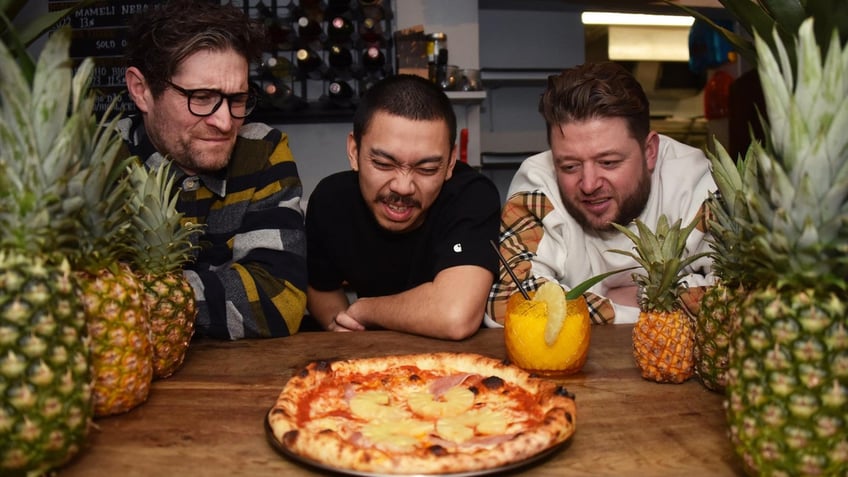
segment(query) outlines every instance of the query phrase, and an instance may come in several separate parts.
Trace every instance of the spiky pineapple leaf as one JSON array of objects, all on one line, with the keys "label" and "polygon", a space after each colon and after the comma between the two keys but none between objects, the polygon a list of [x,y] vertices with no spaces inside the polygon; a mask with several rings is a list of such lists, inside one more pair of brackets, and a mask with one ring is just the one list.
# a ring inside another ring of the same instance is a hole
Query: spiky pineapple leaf
[{"label": "spiky pineapple leaf", "polygon": [[171,171],[172,163],[168,160],[155,167],[146,166],[138,161],[132,161],[128,167],[128,178],[131,185],[131,193],[127,206],[132,216],[132,225],[130,237],[133,247],[132,262],[135,269],[144,274],[161,275],[181,269],[195,258],[194,251],[197,247],[195,243],[196,236],[202,231],[202,227],[196,224],[185,224],[181,221],[183,214],[177,211],[178,191],[174,186],[176,176]]},{"label": "spiky pineapple leaf", "polygon": [[663,311],[672,311],[680,306],[678,298],[682,290],[681,279],[687,266],[708,254],[707,252],[695,254],[684,257],[687,239],[700,220],[700,215],[695,217],[685,228],[681,226],[683,220],[679,219],[670,225],[667,216],[661,215],[654,230],[638,219],[634,221],[639,234],[619,224],[612,224],[616,229],[629,238],[634,245],[634,251],[617,250],[613,249],[608,251],[629,256],[643,267],[645,274],[633,273],[633,280],[641,288],[640,308]]}]

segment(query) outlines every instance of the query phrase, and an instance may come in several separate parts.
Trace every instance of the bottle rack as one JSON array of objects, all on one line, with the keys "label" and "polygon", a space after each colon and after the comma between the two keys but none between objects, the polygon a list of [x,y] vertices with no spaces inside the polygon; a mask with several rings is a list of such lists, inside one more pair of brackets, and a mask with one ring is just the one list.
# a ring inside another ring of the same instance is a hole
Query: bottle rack
[{"label": "bottle rack", "polygon": [[349,121],[361,95],[376,81],[393,73],[392,9],[389,0],[260,0],[245,2],[243,7],[248,15],[264,23],[267,31],[266,43],[261,62],[251,65],[250,79],[259,96],[259,105],[251,117],[259,121],[278,123],[339,122]]}]

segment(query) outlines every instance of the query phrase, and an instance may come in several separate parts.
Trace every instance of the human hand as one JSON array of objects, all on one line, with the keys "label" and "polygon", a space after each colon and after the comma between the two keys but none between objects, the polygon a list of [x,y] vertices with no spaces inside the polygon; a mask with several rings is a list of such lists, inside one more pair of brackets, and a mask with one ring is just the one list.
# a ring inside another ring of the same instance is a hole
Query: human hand
[{"label": "human hand", "polygon": [[615,288],[611,288],[606,291],[606,298],[617,304],[626,306],[637,307],[639,306],[638,299],[638,286],[632,285],[634,286],[627,286]]},{"label": "human hand", "polygon": [[706,290],[706,287],[701,286],[699,287],[688,287],[680,296],[680,301],[685,311],[692,317],[697,317],[700,311],[700,302]]},{"label": "human hand", "polygon": [[342,311],[337,314],[327,328],[330,331],[344,332],[357,331],[364,331],[365,327],[345,311]]}]

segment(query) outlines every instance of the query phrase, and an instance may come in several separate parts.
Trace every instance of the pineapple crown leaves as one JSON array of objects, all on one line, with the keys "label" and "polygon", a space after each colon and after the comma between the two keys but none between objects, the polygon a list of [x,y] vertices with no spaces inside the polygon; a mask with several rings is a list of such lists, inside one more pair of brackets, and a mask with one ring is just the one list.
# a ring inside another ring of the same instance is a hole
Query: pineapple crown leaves
[{"label": "pineapple crown leaves", "polygon": [[830,47],[823,60],[813,32],[813,18],[801,23],[794,46],[798,60],[796,72],[789,58],[786,47],[774,36],[777,46],[775,55],[759,35],[755,39],[760,59],[758,66],[766,103],[768,140],[766,144],[752,143],[748,152],[758,169],[743,193],[749,205],[752,261],[763,267],[760,283],[844,287],[847,272],[845,254],[847,234],[845,229],[848,192],[848,102],[848,48],[840,49],[836,33],[832,33]]},{"label": "pineapple crown leaves", "polygon": [[80,229],[80,241],[79,248],[73,256],[75,268],[96,271],[130,255],[130,246],[126,239],[131,223],[131,217],[126,207],[130,194],[128,180],[123,176],[129,163],[136,158],[121,154],[123,142],[117,130],[118,117],[106,120],[117,101],[117,97],[110,105],[99,122],[93,121],[88,125],[87,141],[82,155],[84,167],[69,181],[70,196],[83,204],[79,219]]},{"label": "pineapple crown leaves", "polygon": [[735,161],[730,156],[722,145],[716,140],[713,151],[707,152],[711,162],[711,172],[718,189],[717,193],[711,194],[707,203],[709,215],[706,219],[710,233],[707,238],[711,248],[710,255],[713,261],[713,271],[729,286],[747,283],[750,278],[744,267],[738,266],[748,258],[748,244],[750,240],[750,227],[746,226],[750,214],[748,208],[746,193],[751,183],[756,180],[756,164],[750,153]]},{"label": "pineapple crown leaves", "polygon": [[640,308],[670,312],[679,308],[679,295],[682,290],[681,279],[686,267],[708,253],[700,253],[684,257],[687,239],[701,218],[697,216],[684,228],[680,227],[683,220],[679,219],[670,225],[666,216],[661,215],[656,226],[656,232],[652,231],[646,224],[639,220],[635,220],[638,234],[619,224],[611,224],[633,242],[635,251],[609,250],[611,252],[631,256],[645,271],[645,275],[634,273],[632,278],[642,290],[640,301]]},{"label": "pineapple crown leaves", "polygon": [[89,90],[93,63],[85,60],[74,75],[69,57],[70,31],[62,28],[51,35],[41,53],[32,82],[28,81],[4,44],[0,43],[0,161],[3,173],[0,212],[3,246],[35,252],[59,253],[74,248],[76,233],[76,219],[81,203],[68,198],[68,178],[79,170],[82,138],[81,130],[92,115],[93,98]]},{"label": "pineapple crown leaves", "polygon": [[128,207],[132,217],[131,240],[133,247],[132,261],[137,270],[146,274],[160,275],[179,270],[185,265],[194,260],[195,238],[203,229],[199,225],[182,223],[183,214],[177,211],[178,192],[174,187],[175,175],[171,173],[171,162],[164,162],[158,166],[149,168],[137,161],[129,164],[127,177],[132,187]]}]

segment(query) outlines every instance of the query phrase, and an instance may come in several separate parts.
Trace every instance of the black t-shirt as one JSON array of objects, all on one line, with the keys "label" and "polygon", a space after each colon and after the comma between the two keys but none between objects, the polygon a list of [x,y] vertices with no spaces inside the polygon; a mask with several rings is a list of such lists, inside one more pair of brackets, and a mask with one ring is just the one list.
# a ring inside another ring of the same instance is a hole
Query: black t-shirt
[{"label": "black t-shirt", "polygon": [[407,233],[391,233],[379,226],[361,195],[356,171],[347,171],[333,174],[319,183],[309,198],[306,217],[308,278],[310,286],[317,290],[328,291],[339,289],[346,283],[360,297],[386,296],[404,291],[433,280],[440,270],[459,265],[477,265],[489,270],[497,276],[498,260],[489,242],[497,239],[500,221],[500,196],[493,183],[466,164],[458,162],[451,178],[445,184],[420,227]]}]

